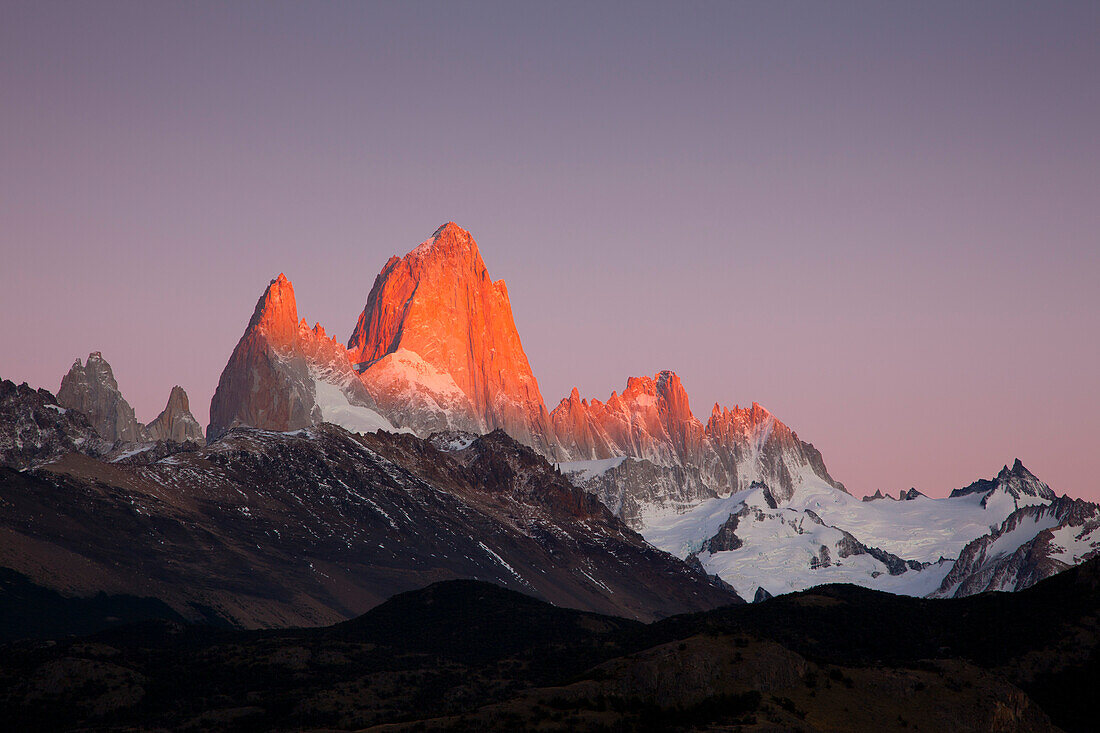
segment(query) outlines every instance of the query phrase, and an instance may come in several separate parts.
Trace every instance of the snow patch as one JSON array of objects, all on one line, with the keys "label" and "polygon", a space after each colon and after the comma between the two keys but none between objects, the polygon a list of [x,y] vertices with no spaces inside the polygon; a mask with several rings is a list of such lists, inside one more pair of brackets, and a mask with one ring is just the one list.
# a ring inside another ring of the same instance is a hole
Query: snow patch
[{"label": "snow patch", "polygon": [[408,428],[397,429],[383,416],[370,408],[351,404],[346,396],[339,387],[320,380],[315,380],[315,402],[321,413],[323,421],[338,425],[352,432],[361,433],[371,433],[381,430],[396,433],[411,433]]},{"label": "snow patch", "polygon": [[582,483],[603,475],[608,471],[618,466],[625,460],[626,456],[611,457],[613,458],[562,462],[554,464],[562,474]]},{"label": "snow patch", "polygon": [[1068,526],[1062,527],[1052,532],[1052,547],[1051,558],[1072,565],[1078,564],[1100,553],[1100,533],[1097,526]]}]

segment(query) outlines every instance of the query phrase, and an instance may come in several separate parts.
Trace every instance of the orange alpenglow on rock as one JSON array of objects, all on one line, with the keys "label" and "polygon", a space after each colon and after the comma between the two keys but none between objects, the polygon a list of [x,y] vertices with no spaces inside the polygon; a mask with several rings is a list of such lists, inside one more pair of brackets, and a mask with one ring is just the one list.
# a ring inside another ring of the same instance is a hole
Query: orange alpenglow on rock
[{"label": "orange alpenglow on rock", "polygon": [[[383,412],[396,422],[424,433],[429,426],[417,424],[417,412],[447,426],[481,432],[502,428],[511,436],[551,456],[554,452],[549,416],[516,329],[504,280],[492,282],[473,237],[457,225],[449,222],[436,230],[432,237],[400,259],[391,257],[376,279],[348,345],[353,361],[369,363],[361,377]],[[420,410],[408,409],[414,403]]]},{"label": "orange alpenglow on rock", "polygon": [[[819,453],[761,407],[727,410],[716,406],[705,425],[692,414],[688,395],[676,373],[664,371],[652,377],[631,377],[621,395],[614,392],[606,402],[582,400],[576,390],[548,414],[517,331],[505,283],[491,281],[474,238],[455,223],[447,223],[403,258],[391,257],[377,277],[346,347],[330,338],[322,327],[299,320],[292,285],[283,274],[271,281],[222,375],[212,403],[208,437],[215,438],[238,424],[285,432],[329,420],[353,430],[409,430],[423,436],[450,428],[484,434],[498,428],[554,460],[585,461],[630,456],[673,471],[665,478],[678,485],[677,502],[724,495],[762,480],[779,501],[790,497],[805,475],[813,474],[841,489],[829,476]],[[659,471],[637,481],[662,480]]]},{"label": "orange alpenglow on rock", "polygon": [[691,414],[688,396],[677,374],[663,370],[654,377],[630,377],[621,396],[614,391],[606,403],[596,400],[580,400],[575,389],[551,414],[557,438],[574,460],[604,459],[624,455],[648,459],[662,465],[701,462],[706,438],[703,425]]},{"label": "orange alpenglow on rock", "polygon": [[653,377],[630,377],[621,395],[614,392],[606,402],[581,399],[575,389],[550,414],[560,452],[571,460],[585,461],[624,456],[646,459],[659,466],[690,468],[697,471],[703,485],[722,494],[747,488],[755,481],[764,481],[781,501],[791,498],[806,469],[841,491],[844,486],[830,477],[818,451],[810,444],[800,441],[795,433],[756,403],[750,408],[723,409],[716,405],[706,426],[693,416],[686,391],[675,373],[664,370]]},{"label": "orange alpenglow on rock", "polygon": [[291,430],[306,427],[317,422],[304,365],[295,363],[298,342],[299,326],[293,284],[281,273],[272,281],[258,301],[251,319],[223,372],[211,403],[208,439],[214,439],[232,427],[242,425],[274,430]]},{"label": "orange alpenglow on rock", "polygon": [[[223,372],[211,403],[208,439],[214,439],[237,425],[280,431],[300,429],[326,421],[343,421],[358,429],[368,426],[392,429],[391,425],[373,411],[374,402],[353,368],[346,348],[334,338],[330,339],[319,324],[310,329],[304,318],[299,322],[293,284],[281,273],[269,285],[257,303],[252,317]],[[324,395],[317,393],[323,387]]]}]

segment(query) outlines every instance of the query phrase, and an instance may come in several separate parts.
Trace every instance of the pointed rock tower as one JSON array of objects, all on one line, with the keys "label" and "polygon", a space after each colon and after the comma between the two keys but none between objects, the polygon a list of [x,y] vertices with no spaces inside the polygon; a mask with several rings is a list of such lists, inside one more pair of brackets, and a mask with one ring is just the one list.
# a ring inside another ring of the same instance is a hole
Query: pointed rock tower
[{"label": "pointed rock tower", "polygon": [[281,273],[269,285],[257,303],[250,321],[220,377],[219,383],[211,402],[207,440],[215,439],[232,427],[242,424],[264,429],[289,430],[305,427],[317,421],[305,363],[297,355],[298,320],[293,284]]},{"label": "pointed rock tower", "polygon": [[339,414],[350,428],[361,429],[391,426],[370,410],[374,403],[352,368],[346,349],[318,325],[311,330],[304,320],[299,323],[293,284],[281,273],[269,285],[257,303],[252,317],[223,372],[211,403],[207,440],[214,440],[236,425],[281,431],[300,429],[323,421]]},{"label": "pointed rock tower", "polygon": [[548,455],[554,455],[553,433],[546,408],[517,332],[504,280],[491,281],[474,238],[452,221],[438,228],[432,237],[400,259],[391,257],[376,279],[347,347],[354,361],[363,365],[362,379],[385,415],[421,434],[448,427],[484,433],[499,427],[520,441]]},{"label": "pointed rock tower", "polygon": [[203,432],[201,427],[190,411],[188,397],[183,388],[177,385],[171,391],[169,399],[165,408],[155,419],[146,426],[145,432],[148,440],[169,440],[182,443],[188,441],[203,443]]}]

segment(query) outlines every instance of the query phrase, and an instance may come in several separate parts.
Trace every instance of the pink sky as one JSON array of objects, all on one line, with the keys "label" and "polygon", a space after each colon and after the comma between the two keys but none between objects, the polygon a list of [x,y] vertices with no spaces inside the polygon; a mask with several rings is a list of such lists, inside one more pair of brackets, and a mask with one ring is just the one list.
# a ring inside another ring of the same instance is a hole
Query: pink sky
[{"label": "pink sky", "polygon": [[519,331],[550,409],[573,387],[603,400],[630,376],[675,369],[704,418],[711,405],[760,402],[821,450],[832,474],[858,494],[911,487],[940,496],[1019,458],[1058,492],[1100,500],[1094,464],[1100,432],[1100,83],[1100,7],[1096,4],[728,4],[356,4],[0,4],[0,376],[55,390],[73,359],[101,349],[142,421],[152,420],[179,382],[203,424],[217,379],[268,280],[283,271],[294,281],[300,314],[347,338],[379,268],[452,219],[475,234],[492,276],[507,279]]}]

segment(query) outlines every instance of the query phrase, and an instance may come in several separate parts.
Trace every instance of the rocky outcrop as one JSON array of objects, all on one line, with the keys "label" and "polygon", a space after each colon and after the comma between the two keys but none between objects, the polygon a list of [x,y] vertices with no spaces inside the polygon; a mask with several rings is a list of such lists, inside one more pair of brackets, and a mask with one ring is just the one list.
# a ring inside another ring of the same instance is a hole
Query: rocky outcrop
[{"label": "rocky outcrop", "polygon": [[203,430],[189,410],[189,403],[187,395],[183,388],[177,385],[172,389],[165,409],[151,422],[145,427],[145,437],[151,441],[170,441],[181,443],[189,441],[199,443],[203,442]]},{"label": "rocky outcrop", "polygon": [[593,494],[631,526],[637,529],[646,525],[646,515],[654,511],[667,511],[679,514],[697,505],[704,499],[717,497],[717,492],[697,469],[680,465],[662,466],[647,460],[626,458],[616,465],[587,479],[582,472],[571,476],[572,480]]},{"label": "rocky outcrop", "polygon": [[707,457],[705,448],[706,438],[704,426],[691,414],[689,399],[678,376],[671,371],[663,371],[652,377],[630,377],[621,396],[614,391],[607,401],[581,399],[576,389],[556,407],[551,416],[557,441],[570,460],[603,459],[621,455],[648,460],[658,465],[702,465]]},{"label": "rocky outcrop", "polygon": [[385,415],[423,435],[443,427],[483,433],[499,428],[520,441],[551,457],[556,454],[548,415],[514,323],[507,288],[503,280],[491,281],[474,238],[453,222],[441,226],[430,238],[402,258],[391,257],[376,279],[347,346],[355,361],[363,365],[362,379]]},{"label": "rocky outcrop", "polygon": [[0,464],[20,470],[57,459],[69,453],[79,452],[94,456],[104,455],[111,450],[112,441],[106,441],[100,436],[84,414],[78,411],[61,407],[51,393],[44,389],[33,389],[25,383],[18,385],[4,379],[0,384]]},{"label": "rocky outcrop", "polygon": [[57,395],[57,403],[62,407],[84,413],[100,436],[110,441],[138,442],[144,439],[143,427],[136,419],[134,410],[121,394],[111,368],[99,352],[92,352],[83,365],[78,358],[63,379]]},{"label": "rocky outcrop", "polygon": [[319,323],[310,329],[304,319],[299,323],[293,284],[281,273],[269,285],[257,303],[252,318],[223,371],[211,403],[207,438],[211,440],[240,425],[280,431],[294,430],[322,422],[325,418],[323,406],[318,400],[318,382],[334,388],[339,410],[354,413],[356,409],[370,411],[374,404],[369,393],[357,377],[346,349],[333,338],[329,338]]}]

